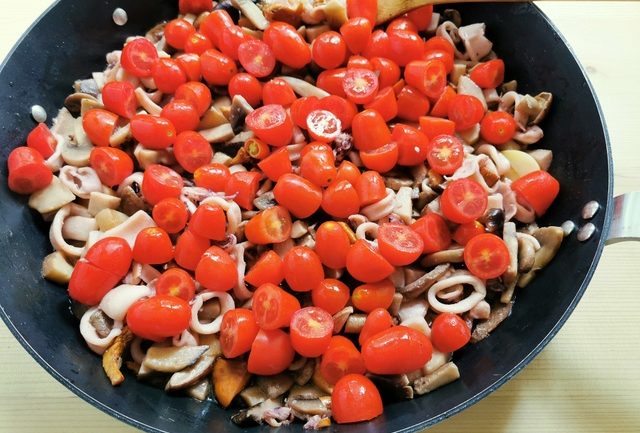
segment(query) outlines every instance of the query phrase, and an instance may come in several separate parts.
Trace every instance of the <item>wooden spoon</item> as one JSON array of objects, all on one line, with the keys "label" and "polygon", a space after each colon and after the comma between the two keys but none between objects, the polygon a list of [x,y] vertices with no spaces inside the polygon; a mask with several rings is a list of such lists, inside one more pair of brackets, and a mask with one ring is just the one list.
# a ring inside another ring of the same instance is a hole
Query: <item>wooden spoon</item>
[{"label": "wooden spoon", "polygon": [[482,2],[513,2],[524,1],[522,0],[378,0],[378,11],[376,24],[380,24],[405,13],[411,10],[422,6],[443,4],[448,3],[459,3]]}]

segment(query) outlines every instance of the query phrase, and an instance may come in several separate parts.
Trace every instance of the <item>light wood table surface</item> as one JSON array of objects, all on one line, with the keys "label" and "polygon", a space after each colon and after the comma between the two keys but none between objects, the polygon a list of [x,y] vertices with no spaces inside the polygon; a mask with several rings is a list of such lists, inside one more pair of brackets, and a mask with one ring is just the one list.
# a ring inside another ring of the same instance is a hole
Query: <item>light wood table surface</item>
[{"label": "light wood table surface", "polygon": [[[471,408],[431,429],[432,433],[483,432],[538,433],[544,432],[629,433],[640,430],[640,244],[628,243],[608,246],[588,290],[570,319],[549,346],[522,372],[496,392]],[[640,190],[640,57],[637,45],[640,41],[640,2],[566,2],[544,1],[538,3],[560,29],[587,70],[602,104],[611,137],[615,169],[615,194]],[[110,417],[77,397],[47,374],[26,352],[11,335],[4,324],[0,324],[0,433],[131,433],[137,430]],[[0,1],[0,58],[4,58],[23,31],[50,4],[51,0]]]}]

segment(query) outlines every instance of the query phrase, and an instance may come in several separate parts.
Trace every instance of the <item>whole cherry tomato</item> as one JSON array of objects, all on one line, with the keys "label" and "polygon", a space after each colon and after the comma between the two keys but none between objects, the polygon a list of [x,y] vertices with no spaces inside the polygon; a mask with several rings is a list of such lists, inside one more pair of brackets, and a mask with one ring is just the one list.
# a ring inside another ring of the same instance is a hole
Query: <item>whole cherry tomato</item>
[{"label": "whole cherry tomato", "polygon": [[350,19],[340,27],[340,32],[343,37],[348,49],[351,53],[358,54],[362,53],[365,49],[367,45],[372,32],[372,24],[368,19],[360,17],[355,17]]},{"label": "whole cherry tomato", "polygon": [[323,69],[333,69],[342,65],[346,59],[347,51],[347,46],[341,34],[333,31],[328,31],[321,34],[313,41],[312,50],[312,60]]},{"label": "whole cherry tomato", "polygon": [[232,77],[228,86],[229,94],[232,98],[237,95],[241,95],[252,107],[256,107],[262,102],[262,84],[253,76],[246,73],[239,73]]},{"label": "whole cherry tomato", "polygon": [[356,182],[355,188],[360,201],[360,206],[366,206],[377,202],[383,199],[386,195],[386,188],[383,177],[376,171],[366,171],[359,176]]},{"label": "whole cherry tomato", "polygon": [[224,211],[219,205],[212,203],[201,203],[191,217],[189,224],[190,231],[196,235],[215,241],[223,241],[226,237],[226,227],[227,219]]},{"label": "whole cherry tomato", "polygon": [[383,117],[376,110],[364,110],[356,115],[353,119],[352,126],[352,131],[355,147],[359,150],[372,150],[380,147],[388,143],[392,140],[390,131]]},{"label": "whole cherry tomato", "polygon": [[326,221],[319,226],[316,232],[316,241],[315,250],[324,266],[333,269],[340,269],[346,267],[346,257],[351,243],[348,235],[344,228],[338,223],[334,221]]},{"label": "whole cherry tomato", "polygon": [[485,110],[481,102],[476,97],[469,95],[455,95],[449,103],[448,112],[448,118],[456,123],[456,131],[462,131],[467,130],[481,121],[485,114]]},{"label": "whole cherry tomato", "polygon": [[178,265],[185,269],[193,271],[195,270],[203,254],[206,252],[210,245],[209,240],[203,237],[197,236],[187,229],[177,238],[174,255],[174,259]]},{"label": "whole cherry tomato", "polygon": [[428,213],[412,223],[411,228],[422,238],[424,247],[422,252],[425,254],[441,251],[449,247],[451,243],[451,235],[446,222],[443,217],[435,213]]},{"label": "whole cherry tomato", "polygon": [[95,108],[88,111],[82,117],[82,122],[83,128],[89,139],[95,146],[109,146],[111,137],[116,128],[116,124],[118,119],[118,115],[102,109]]},{"label": "whole cherry tomato", "polygon": [[403,67],[413,61],[422,59],[424,55],[424,42],[422,39],[416,32],[408,30],[395,30],[392,32],[387,31],[389,38],[389,42],[391,50],[391,59],[396,62],[399,66]]},{"label": "whole cherry tomato", "polygon": [[163,93],[171,94],[174,93],[179,86],[187,82],[187,76],[180,66],[179,62],[171,58],[160,58],[155,64],[152,70],[152,77],[158,89]]},{"label": "whole cherry tomato", "polygon": [[196,169],[194,173],[194,181],[196,186],[206,188],[216,192],[224,192],[231,175],[229,168],[222,164],[216,163],[212,163],[210,164],[204,165]]},{"label": "whole cherry tomato", "polygon": [[360,346],[364,346],[365,342],[374,335],[378,333],[394,326],[393,319],[392,317],[386,308],[376,308],[368,314],[363,327],[359,335],[358,341]]},{"label": "whole cherry tomato", "polygon": [[423,163],[427,157],[429,141],[425,135],[418,129],[408,125],[399,123],[394,126],[392,133],[392,140],[398,144],[398,164],[404,166],[414,166]]},{"label": "whole cherry tomato", "polygon": [[176,138],[177,134],[175,126],[167,119],[146,114],[137,114],[131,120],[130,125],[132,134],[134,138],[147,148],[156,150],[165,149],[173,144]]},{"label": "whole cherry tomato", "polygon": [[275,78],[265,83],[262,89],[262,97],[264,105],[276,104],[281,105],[284,107],[289,107],[297,98],[291,86],[282,78]]},{"label": "whole cherry tomato", "polygon": [[358,213],[360,206],[360,201],[355,188],[352,184],[345,180],[336,181],[329,185],[325,191],[324,190],[321,206],[324,211],[331,216],[337,218],[347,218],[351,215]]},{"label": "whole cherry tomato", "polygon": [[382,308],[386,309],[390,307],[395,293],[395,288],[393,284],[390,280],[386,279],[376,283],[370,283],[361,285],[355,288],[351,296],[351,299],[354,307],[363,312],[368,313],[378,308]]},{"label": "whole cherry tomato", "polygon": [[211,85],[222,86],[227,86],[233,76],[237,75],[237,67],[233,59],[214,49],[208,49],[201,54],[200,59],[203,78]]},{"label": "whole cherry tomato", "polygon": [[192,173],[196,172],[199,168],[209,164],[213,156],[213,151],[209,142],[198,132],[187,130],[179,134],[176,139],[173,148],[175,157],[178,162],[187,172]]},{"label": "whole cherry tomato", "polygon": [[361,151],[359,154],[361,160],[364,166],[369,169],[380,173],[384,173],[391,170],[397,164],[399,153],[398,144],[395,142],[391,142],[381,147],[368,151]]},{"label": "whole cherry tomato", "polygon": [[372,109],[378,112],[383,118],[387,122],[395,118],[398,114],[398,106],[395,93],[391,87],[387,87],[387,88],[379,92],[371,102],[365,104],[365,109]]},{"label": "whole cherry tomato", "polygon": [[298,69],[302,68],[311,62],[311,49],[294,27],[287,23],[275,21],[270,23],[269,27],[264,31],[263,40],[270,47],[278,61],[294,69]]},{"label": "whole cherry tomato", "polygon": [[459,225],[453,234],[452,239],[459,244],[464,246],[474,237],[479,235],[485,233],[485,228],[480,222],[476,221],[472,221],[472,222]]},{"label": "whole cherry tomato", "polygon": [[331,384],[335,384],[338,380],[348,374],[355,373],[363,374],[365,370],[364,362],[360,353],[353,343],[348,339],[343,336],[336,335],[332,337],[326,350],[322,356],[320,367],[320,372],[323,378]]},{"label": "whole cherry tomato", "polygon": [[174,99],[163,107],[161,112],[161,116],[172,124],[175,128],[176,135],[186,131],[193,132],[197,128],[200,121],[199,113],[195,104],[188,100],[184,100]]},{"label": "whole cherry tomato", "polygon": [[152,164],[147,167],[144,173],[142,185],[142,193],[146,201],[152,205],[154,205],[163,199],[171,197],[179,197],[184,185],[182,177],[169,167],[157,164]]},{"label": "whole cherry tomato", "polygon": [[429,99],[415,88],[411,86],[404,86],[397,97],[398,117],[413,122],[418,121],[420,117],[425,115],[429,112],[430,106]]},{"label": "whole cherry tomato", "polygon": [[105,84],[102,90],[102,100],[106,109],[120,116],[130,119],[135,116],[138,105],[138,102],[135,95],[135,88],[129,81],[113,81]]},{"label": "whole cherry tomato", "polygon": [[184,49],[185,53],[192,54],[201,55],[208,50],[213,49],[213,43],[208,37],[203,34],[199,32],[195,32],[188,37],[185,43]]},{"label": "whole cherry tomato", "polygon": [[168,44],[175,48],[180,50],[184,49],[187,40],[196,30],[192,23],[182,18],[178,18],[168,22],[164,29],[164,35]]},{"label": "whole cherry tomato", "polygon": [[512,115],[505,112],[498,111],[494,112],[488,112],[481,121],[481,127],[480,132],[483,139],[492,144],[498,145],[505,144],[512,139],[516,132],[517,125]]}]

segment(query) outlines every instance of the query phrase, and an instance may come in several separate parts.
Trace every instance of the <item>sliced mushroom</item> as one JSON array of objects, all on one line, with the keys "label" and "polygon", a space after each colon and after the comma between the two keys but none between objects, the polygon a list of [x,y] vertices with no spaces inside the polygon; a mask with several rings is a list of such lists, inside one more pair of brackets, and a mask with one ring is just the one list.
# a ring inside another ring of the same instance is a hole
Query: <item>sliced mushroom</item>
[{"label": "sliced mushroom", "polygon": [[184,369],[194,364],[210,346],[194,346],[172,347],[159,347],[154,345],[148,349],[142,365],[151,370],[166,373],[174,373]]},{"label": "sliced mushroom", "polygon": [[313,399],[304,399],[298,398],[296,399],[289,399],[287,404],[293,411],[296,416],[301,419],[307,419],[311,416],[318,415],[324,417],[330,416],[331,412],[319,398]]},{"label": "sliced mushroom", "polygon": [[286,22],[297,28],[301,23],[304,10],[303,2],[299,1],[291,1],[269,0],[264,0],[259,3],[266,18],[270,21],[281,21]]},{"label": "sliced mushroom", "polygon": [[42,268],[42,276],[51,281],[61,284],[65,284],[69,282],[73,271],[73,267],[67,261],[65,257],[62,253],[56,251],[44,257]]},{"label": "sliced mushroom", "polygon": [[518,272],[518,241],[516,235],[516,225],[512,222],[506,222],[503,227],[503,238],[508,249],[510,258],[509,265],[502,277],[505,284],[508,285],[516,280]]},{"label": "sliced mushroom", "polygon": [[367,376],[376,386],[380,391],[384,399],[388,401],[395,401],[409,399],[413,399],[413,390],[410,385],[410,382],[406,374],[400,375],[382,375],[368,374]]},{"label": "sliced mushroom", "polygon": [[533,269],[535,262],[535,248],[532,242],[527,239],[523,238],[518,238],[518,272],[523,273],[527,273]]},{"label": "sliced mushroom", "polygon": [[268,27],[269,23],[265,17],[262,11],[253,1],[249,0],[231,0],[231,4],[235,7],[241,11],[242,15],[249,19],[249,20],[257,29],[264,30]]},{"label": "sliced mushroom", "polygon": [[536,272],[548,265],[555,256],[561,245],[564,235],[562,228],[554,226],[540,228],[534,233],[534,237],[540,242],[541,248],[536,251],[534,264],[532,269],[528,273],[521,275],[518,281],[518,287],[524,287],[529,284],[531,280],[535,277]]},{"label": "sliced mushroom", "polygon": [[460,377],[459,371],[456,365],[453,362],[449,362],[431,374],[416,380],[413,385],[415,392],[420,395],[428,393],[438,388],[456,380]]},{"label": "sliced mushroom", "polygon": [[434,348],[431,359],[422,367],[421,372],[423,376],[427,376],[446,364],[451,358],[451,354],[442,352]]},{"label": "sliced mushroom", "polygon": [[291,389],[294,383],[294,380],[291,375],[285,373],[272,376],[257,376],[256,381],[256,385],[262,389],[267,394],[268,398],[276,398],[281,396]]},{"label": "sliced mushroom", "polygon": [[482,90],[469,76],[464,75],[459,78],[457,86],[457,90],[458,94],[474,96],[476,98],[482,103],[484,109],[487,110],[487,103]]},{"label": "sliced mushroom", "polygon": [[172,391],[187,388],[197,383],[211,372],[215,360],[222,355],[221,347],[218,337],[208,335],[201,338],[201,343],[207,344],[208,348],[193,365],[173,374],[165,386],[165,390]]},{"label": "sliced mushroom", "polygon": [[65,184],[61,182],[57,176],[54,176],[51,183],[43,189],[32,194],[29,198],[28,205],[42,214],[47,214],[56,211],[61,208],[72,202],[76,197]]},{"label": "sliced mushroom", "polygon": [[[315,385],[310,384],[306,385],[301,385],[303,386],[294,385],[291,389],[288,395],[288,399],[312,399],[324,397],[328,394],[323,391]],[[315,366],[315,360],[310,360],[314,364]]]},{"label": "sliced mushroom", "polygon": [[412,221],[412,193],[413,189],[410,187],[401,187],[395,195],[395,206],[393,210],[393,213],[399,216],[405,224],[410,224]]},{"label": "sliced mushroom", "polygon": [[553,151],[546,149],[537,149],[526,152],[536,161],[539,166],[540,170],[547,171],[549,170],[551,163],[553,159]]},{"label": "sliced mushroom", "polygon": [[315,360],[309,358],[305,363],[303,367],[296,371],[294,375],[294,380],[297,385],[301,386],[307,384],[312,377],[314,372],[315,366]]},{"label": "sliced mushroom", "polygon": [[329,93],[301,79],[289,76],[279,76],[291,86],[295,93],[302,97],[313,96],[320,98],[324,97],[329,96]]},{"label": "sliced mushroom", "polygon": [[213,143],[220,143],[225,142],[229,140],[235,136],[235,134],[231,124],[230,123],[226,123],[209,129],[200,130],[199,132],[208,142]]},{"label": "sliced mushroom", "polygon": [[103,355],[102,362],[103,369],[110,380],[112,386],[116,386],[120,384],[124,381],[124,376],[120,370],[122,366],[122,356],[128,346],[133,338],[133,334],[126,326],[120,335],[118,335],[110,346],[106,350]]},{"label": "sliced mushroom", "polygon": [[350,315],[354,313],[354,308],[350,306],[347,306],[333,315],[334,324],[334,328],[333,333],[338,334],[342,331]]},{"label": "sliced mushroom", "polygon": [[320,363],[318,359],[315,368],[314,373],[312,377],[313,384],[325,393],[331,395],[333,391],[333,385],[332,385],[326,381],[320,372]]},{"label": "sliced mushroom", "polygon": [[186,391],[188,396],[200,401],[203,401],[207,399],[211,392],[211,383],[208,378],[203,380],[190,387]]},{"label": "sliced mushroom", "polygon": [[513,306],[513,302],[508,302],[504,304],[499,304],[492,309],[488,319],[477,324],[474,329],[471,338],[471,342],[475,343],[489,336],[492,331],[510,315]]},{"label": "sliced mushroom", "polygon": [[467,65],[463,63],[455,63],[453,67],[453,70],[451,71],[450,80],[452,84],[457,86],[459,83],[460,78],[464,76],[467,72]]},{"label": "sliced mushroom", "polygon": [[359,334],[362,330],[364,326],[367,317],[366,314],[351,314],[347,320],[344,328],[344,332],[348,334]]},{"label": "sliced mushroom", "polygon": [[254,109],[243,96],[239,95],[235,95],[232,100],[231,106],[231,110],[229,116],[229,121],[234,131],[240,132],[244,124],[244,120],[247,115],[254,111]]},{"label": "sliced mushroom", "polygon": [[77,91],[66,98],[64,102],[64,106],[68,109],[70,113],[78,115],[81,113],[82,104],[84,100],[88,100],[96,104],[94,108],[98,108],[103,105],[100,104],[95,96],[79,91]]},{"label": "sliced mushroom", "polygon": [[266,393],[263,389],[257,386],[251,386],[241,391],[239,395],[243,401],[248,407],[252,407],[257,405],[263,402],[269,398]]},{"label": "sliced mushroom", "polygon": [[422,266],[427,267],[431,267],[445,263],[462,263],[464,260],[463,256],[464,248],[459,246],[453,246],[451,248],[434,253],[429,254],[424,257],[421,262]]},{"label": "sliced mushroom", "polygon": [[542,92],[535,96],[535,98],[538,103],[538,108],[537,106],[535,111],[534,109],[530,114],[531,124],[536,125],[543,121],[547,114],[550,109],[553,99],[553,95],[548,92]]},{"label": "sliced mushroom", "polygon": [[393,317],[397,317],[402,303],[404,299],[403,295],[397,292],[393,294],[392,302],[389,308],[389,312]]},{"label": "sliced mushroom", "polygon": [[221,125],[229,123],[228,119],[224,115],[218,107],[212,106],[205,113],[202,117],[199,124],[197,128],[199,130],[204,130],[214,128]]}]

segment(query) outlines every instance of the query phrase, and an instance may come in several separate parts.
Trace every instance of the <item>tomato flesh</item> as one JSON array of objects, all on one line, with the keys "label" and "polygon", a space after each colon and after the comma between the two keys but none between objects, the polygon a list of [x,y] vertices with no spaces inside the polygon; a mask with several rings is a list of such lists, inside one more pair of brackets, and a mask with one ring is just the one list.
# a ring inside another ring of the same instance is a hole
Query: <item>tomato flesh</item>
[{"label": "tomato flesh", "polygon": [[449,183],[441,197],[441,208],[444,215],[448,220],[461,224],[467,223],[475,220],[482,216],[486,211],[488,199],[487,193],[480,184],[472,180],[466,178],[453,181]]},{"label": "tomato flesh", "polygon": [[323,309],[316,307],[305,307],[295,312],[291,318],[290,329],[291,343],[296,352],[303,356],[311,358],[320,356],[325,352],[330,342],[333,331],[334,324],[332,316]]},{"label": "tomato flesh", "polygon": [[503,274],[508,268],[510,261],[510,257],[508,249],[504,241],[494,234],[486,233],[474,237],[469,240],[465,246],[464,251],[464,260],[465,264],[471,273],[482,279],[489,279],[496,278]]}]

